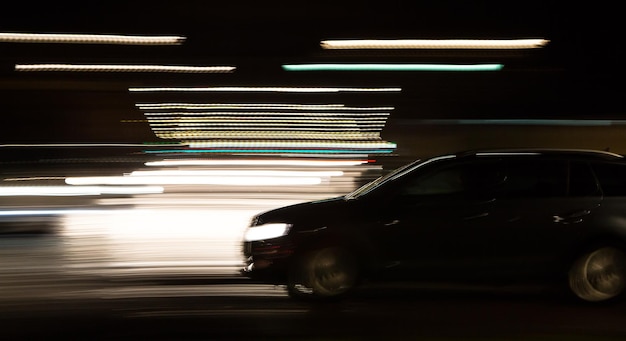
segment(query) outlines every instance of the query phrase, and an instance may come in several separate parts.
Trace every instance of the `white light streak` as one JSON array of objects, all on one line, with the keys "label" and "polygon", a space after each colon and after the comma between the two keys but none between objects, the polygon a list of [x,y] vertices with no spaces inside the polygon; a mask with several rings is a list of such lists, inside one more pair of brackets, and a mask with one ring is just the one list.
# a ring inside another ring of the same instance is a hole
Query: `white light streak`
[{"label": "white light streak", "polygon": [[296,185],[319,185],[323,180],[319,177],[282,177],[260,176],[152,176],[146,177],[124,176],[116,176],[104,177],[71,177],[66,179],[65,182],[70,185],[216,185],[239,186],[279,186],[283,185],[287,186]]},{"label": "white light streak", "polygon": [[354,131],[347,131],[343,130],[339,132],[319,132],[311,131],[307,132],[299,131],[262,131],[258,130],[238,131],[225,131],[169,131],[165,132],[155,131],[156,135],[161,138],[168,139],[226,139],[293,139],[297,140],[310,139],[337,140],[376,140],[380,139],[380,132]]},{"label": "white light streak", "polygon": [[326,93],[349,92],[400,92],[402,88],[377,88],[329,87],[149,87],[141,88],[136,87],[128,89],[131,92],[275,92],[310,93]]},{"label": "white light streak", "polygon": [[179,109],[191,110],[208,109],[243,109],[256,110],[267,109],[274,110],[278,109],[287,110],[327,110],[358,111],[391,111],[395,109],[394,107],[349,107],[342,104],[322,104],[318,105],[296,104],[266,104],[262,103],[250,104],[244,104],[212,103],[137,103],[136,106],[143,110],[156,110]]},{"label": "white light streak", "polygon": [[130,177],[152,177],[159,176],[168,177],[172,176],[179,177],[217,176],[234,177],[267,177],[265,176],[274,177],[324,177],[341,176],[345,173],[341,171],[287,171],[265,170],[152,170],[148,171],[134,171],[130,173]]},{"label": "white light streak", "polygon": [[539,48],[548,44],[550,40],[540,39],[494,39],[490,40],[472,39],[441,39],[437,40],[411,39],[399,39],[395,40],[329,40],[321,41],[320,45],[324,49],[522,49]]},{"label": "white light streak", "polygon": [[311,116],[317,117],[320,116],[345,116],[357,118],[366,117],[385,117],[389,116],[389,112],[377,112],[373,113],[369,112],[360,112],[356,113],[342,112],[301,112],[297,113],[285,112],[223,112],[206,111],[202,112],[146,112],[145,115],[150,119],[156,119],[159,117],[169,116],[178,117],[188,116],[186,117],[200,117],[204,116],[209,117],[218,116],[251,116],[255,117],[284,116],[292,116],[296,117]]},{"label": "white light streak", "polygon": [[158,186],[125,187],[93,186],[81,186],[77,187],[71,186],[0,186],[0,196],[94,196],[108,194],[125,194],[129,195],[136,194],[155,194],[162,193],[164,189]]},{"label": "white light streak", "polygon": [[187,38],[183,36],[149,36],[127,35],[99,34],[56,34],[34,33],[0,33],[0,42],[19,43],[59,43],[82,44],[107,44],[130,45],[181,45]]},{"label": "white light streak", "polygon": [[351,142],[312,141],[191,141],[186,143],[191,148],[198,148],[243,147],[250,147],[263,148],[267,147],[276,148],[282,147],[289,148],[368,148],[395,148],[398,146],[394,143],[373,141]]},{"label": "white light streak", "polygon": [[21,72],[153,72],[176,73],[232,73],[237,68],[230,66],[183,66],[161,65],[119,65],[81,64],[83,65],[75,64],[15,64],[15,70]]},{"label": "white light streak", "polygon": [[368,160],[224,160],[183,159],[179,160],[167,160],[147,162],[144,164],[147,166],[159,167],[178,166],[301,166],[324,167],[347,166],[355,166],[369,163]]}]

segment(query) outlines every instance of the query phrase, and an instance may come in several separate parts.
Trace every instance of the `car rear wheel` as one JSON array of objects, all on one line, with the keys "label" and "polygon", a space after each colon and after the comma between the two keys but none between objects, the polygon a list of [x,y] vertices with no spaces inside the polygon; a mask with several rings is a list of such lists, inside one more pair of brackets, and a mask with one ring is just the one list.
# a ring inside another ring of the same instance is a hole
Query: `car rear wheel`
[{"label": "car rear wheel", "polygon": [[308,252],[301,257],[290,273],[287,288],[290,295],[297,298],[316,299],[334,299],[342,297],[353,289],[357,282],[359,274],[358,263],[354,254],[348,250],[340,247],[325,247]]},{"label": "car rear wheel", "polygon": [[586,253],[579,257],[572,265],[569,272],[569,287],[572,293],[584,301],[591,302],[601,302],[614,300],[619,297],[624,293],[626,286],[626,256],[621,249],[611,246],[603,246]]}]

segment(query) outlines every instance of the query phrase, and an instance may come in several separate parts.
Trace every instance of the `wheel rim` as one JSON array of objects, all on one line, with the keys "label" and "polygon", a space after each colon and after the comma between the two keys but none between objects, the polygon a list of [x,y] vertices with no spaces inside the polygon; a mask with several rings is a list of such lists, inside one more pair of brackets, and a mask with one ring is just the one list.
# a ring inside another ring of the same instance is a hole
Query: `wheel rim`
[{"label": "wheel rim", "polygon": [[338,248],[326,248],[313,252],[306,260],[302,269],[303,277],[292,285],[293,289],[302,294],[312,294],[319,297],[331,297],[343,294],[353,288],[356,282],[358,273],[355,258],[348,251]]},{"label": "wheel rim", "polygon": [[608,300],[617,297],[623,292],[626,285],[626,257],[622,251],[616,248],[610,247],[603,247],[585,255],[576,262],[570,272],[570,287],[575,294],[583,300],[596,302]]}]

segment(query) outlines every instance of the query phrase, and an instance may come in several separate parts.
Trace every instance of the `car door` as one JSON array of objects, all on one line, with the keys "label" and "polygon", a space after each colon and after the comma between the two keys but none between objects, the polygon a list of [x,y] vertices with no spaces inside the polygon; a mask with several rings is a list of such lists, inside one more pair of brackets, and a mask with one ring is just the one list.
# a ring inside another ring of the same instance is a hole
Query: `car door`
[{"label": "car door", "polygon": [[561,159],[514,159],[506,161],[503,171],[506,175],[506,179],[495,192],[496,199],[492,212],[501,225],[494,229],[491,236],[493,243],[487,249],[490,253],[488,266],[495,277],[508,278],[525,278],[530,279],[554,274],[567,251],[580,240],[601,200],[599,188],[588,165],[583,162],[572,162]]},{"label": "car door", "polygon": [[488,189],[495,186],[501,180],[500,175],[493,169],[493,162],[473,161],[448,164],[411,175],[396,185],[397,190],[388,195],[383,203],[381,213],[374,227],[374,239],[378,242],[383,256],[387,262],[385,273],[391,277],[426,279],[448,279],[469,278],[483,272],[484,258],[488,255],[484,248],[490,244],[490,230],[499,225],[492,214],[494,198]]}]

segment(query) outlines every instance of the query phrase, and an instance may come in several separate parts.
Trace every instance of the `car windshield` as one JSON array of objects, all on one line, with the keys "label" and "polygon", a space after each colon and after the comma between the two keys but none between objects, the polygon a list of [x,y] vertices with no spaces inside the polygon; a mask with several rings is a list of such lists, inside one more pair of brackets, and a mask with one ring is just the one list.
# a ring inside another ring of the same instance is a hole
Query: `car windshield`
[{"label": "car windshield", "polygon": [[343,197],[347,200],[351,200],[359,198],[371,192],[377,188],[390,181],[392,181],[402,176],[407,173],[411,172],[416,169],[424,166],[433,162],[444,159],[454,158],[456,155],[447,155],[428,159],[424,161],[419,159],[411,163],[405,165],[396,169],[391,172],[376,179],[366,184],[352,192]]}]

